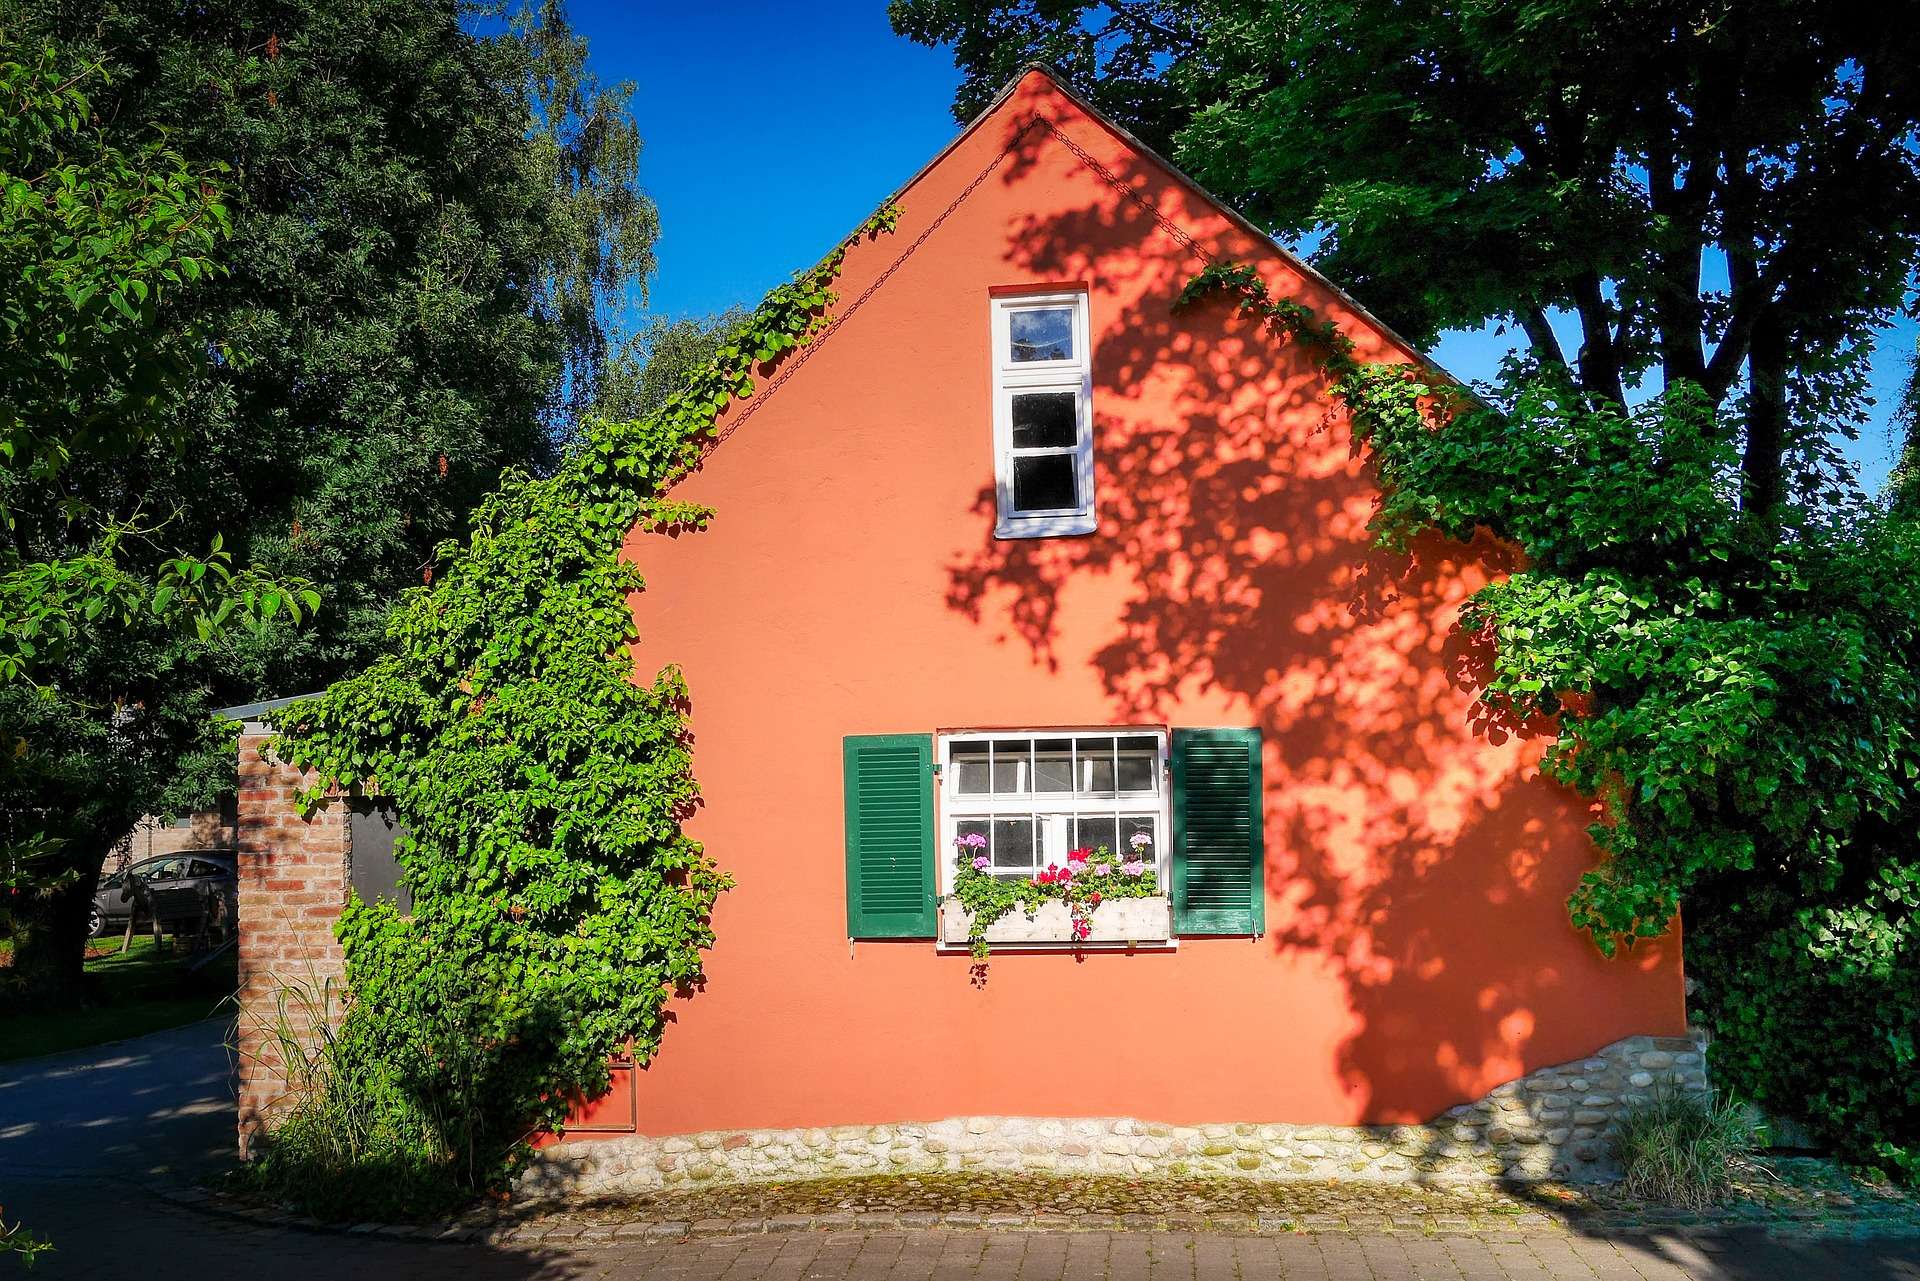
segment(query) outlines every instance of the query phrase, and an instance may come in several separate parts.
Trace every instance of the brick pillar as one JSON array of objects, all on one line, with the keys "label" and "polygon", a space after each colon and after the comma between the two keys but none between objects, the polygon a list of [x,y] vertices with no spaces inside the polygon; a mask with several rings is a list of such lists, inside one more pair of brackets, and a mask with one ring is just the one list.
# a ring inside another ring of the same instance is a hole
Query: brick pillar
[{"label": "brick pillar", "polygon": [[306,819],[296,810],[295,795],[313,779],[264,751],[272,735],[265,725],[249,722],[240,737],[237,809],[239,1142],[243,1158],[254,1135],[292,1100],[277,1029],[287,1027],[306,1046],[316,1043],[321,1020],[337,1021],[341,1006],[343,961],[332,931],[348,892],[350,837],[345,805],[336,796]]}]

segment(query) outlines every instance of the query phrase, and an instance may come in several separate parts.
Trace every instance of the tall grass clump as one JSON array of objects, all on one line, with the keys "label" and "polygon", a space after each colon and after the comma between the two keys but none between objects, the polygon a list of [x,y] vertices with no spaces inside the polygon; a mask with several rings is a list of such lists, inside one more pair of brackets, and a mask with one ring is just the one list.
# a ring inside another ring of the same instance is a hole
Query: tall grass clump
[{"label": "tall grass clump", "polygon": [[256,1138],[250,1160],[236,1176],[243,1190],[323,1219],[421,1219],[454,1212],[480,1194],[502,1190],[527,1153],[525,1124],[500,1126],[499,1072],[522,1068],[521,1060],[550,1053],[557,1033],[523,1011],[502,1012],[497,1002],[483,997],[452,1001],[397,1033],[392,1021],[370,1019],[328,979],[284,985],[269,1013],[256,1016],[255,1056],[286,1084],[271,1131]]},{"label": "tall grass clump", "polygon": [[1624,1189],[1637,1198],[1691,1209],[1702,1209],[1725,1200],[1731,1191],[1733,1164],[1754,1150],[1753,1126],[1745,1108],[1719,1096],[1664,1094],[1625,1113],[1612,1140],[1615,1154],[1624,1169]]}]

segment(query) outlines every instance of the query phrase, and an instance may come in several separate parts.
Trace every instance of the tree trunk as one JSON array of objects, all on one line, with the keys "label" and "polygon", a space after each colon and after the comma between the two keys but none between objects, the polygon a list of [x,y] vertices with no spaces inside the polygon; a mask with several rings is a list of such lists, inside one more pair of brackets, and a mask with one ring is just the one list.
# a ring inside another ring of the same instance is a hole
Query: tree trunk
[{"label": "tree trunk", "polygon": [[21,913],[22,918],[8,984],[12,1001],[31,1007],[75,1006],[84,1000],[84,964],[89,912],[98,881],[97,868]]},{"label": "tree trunk", "polygon": [[102,859],[133,826],[132,819],[110,832],[97,831],[72,838],[45,864],[45,881],[67,874],[72,877],[64,887],[48,895],[28,889],[30,900],[16,912],[17,929],[12,967],[3,971],[9,1003],[41,1008],[76,1005],[85,1001],[84,968],[90,910],[97,889]]},{"label": "tree trunk", "polygon": [[1787,437],[1786,377],[1787,347],[1780,324],[1769,314],[1755,324],[1748,356],[1749,390],[1743,470],[1743,511],[1757,530],[1777,530],[1780,505],[1783,500],[1783,468]]}]

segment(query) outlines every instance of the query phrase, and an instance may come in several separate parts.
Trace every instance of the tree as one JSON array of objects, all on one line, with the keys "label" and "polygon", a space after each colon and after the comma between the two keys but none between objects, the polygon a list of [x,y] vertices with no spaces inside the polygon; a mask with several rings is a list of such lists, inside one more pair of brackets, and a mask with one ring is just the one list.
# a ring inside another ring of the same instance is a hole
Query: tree
[{"label": "tree", "polygon": [[[1588,396],[1621,404],[1648,374],[1701,387],[1742,443],[1743,503],[1767,528],[1778,505],[1832,479],[1831,441],[1861,410],[1860,365],[1871,329],[1902,302],[1920,254],[1920,32],[1877,12],[1829,0],[1755,0],[1706,6],[1651,0],[1622,7],[1593,0],[1473,0],[1465,6],[1395,0],[1311,0],[1282,6],[1251,0],[892,0],[895,30],[927,44],[951,43],[965,76],[955,107],[964,118],[1029,58],[1053,60],[1076,85],[1260,224],[1285,237],[1318,235],[1317,263],[1416,342],[1492,320],[1519,328],[1541,367],[1562,367]],[[1551,320],[1562,312],[1577,322],[1579,344],[1566,351]]]},{"label": "tree", "polygon": [[[197,323],[168,323],[176,293],[218,272],[211,256],[229,228],[215,172],[192,170],[180,156],[153,141],[122,151],[91,124],[90,90],[104,81],[101,70],[43,49],[28,63],[0,63],[0,277],[21,283],[0,301],[0,660],[0,709],[7,732],[0,755],[0,857],[5,863],[6,917],[45,898],[79,886],[69,849],[84,814],[47,805],[44,782],[74,764],[64,758],[75,728],[107,746],[103,759],[118,759],[117,744],[162,739],[183,729],[172,717],[140,714],[140,680],[120,681],[121,704],[89,708],[66,735],[45,732],[62,722],[54,683],[78,664],[125,660],[159,645],[202,649],[243,618],[258,626],[283,609],[294,620],[318,603],[311,587],[234,571],[216,536],[205,556],[172,550],[165,519],[143,519],[137,493],[92,482],[149,452],[176,448],[181,390],[205,359],[210,335]],[[10,977],[30,984],[54,978],[47,930],[26,929]],[[123,782],[104,769],[76,777],[97,789]]]},{"label": "tree", "polygon": [[233,232],[216,254],[220,272],[170,300],[167,325],[208,335],[221,354],[198,365],[168,406],[168,434],[126,457],[77,454],[64,471],[65,486],[164,531],[171,546],[207,546],[218,531],[236,562],[315,584],[324,605],[311,625],[215,639],[144,634],[127,643],[86,636],[35,686],[0,690],[0,719],[26,753],[8,779],[7,809],[49,816],[64,844],[26,912],[36,989],[44,996],[77,984],[85,911],[100,858],[184,771],[219,787],[220,771],[206,767],[207,710],[223,703],[315,689],[362,664],[379,644],[391,603],[508,465],[550,468],[596,391],[628,291],[650,271],[658,218],[638,184],[639,142],[623,86],[601,85],[558,3],[503,14],[448,0],[220,0],[186,9],[160,0],[15,0],[1,20],[9,47],[59,46],[112,77],[92,105],[103,133],[121,147],[159,135],[194,168],[222,167]]},{"label": "tree", "polygon": [[632,336],[608,365],[597,393],[596,413],[613,420],[637,419],[658,410],[689,377],[706,366],[747,317],[747,313],[737,307],[709,317],[691,317],[674,320],[658,317]]}]

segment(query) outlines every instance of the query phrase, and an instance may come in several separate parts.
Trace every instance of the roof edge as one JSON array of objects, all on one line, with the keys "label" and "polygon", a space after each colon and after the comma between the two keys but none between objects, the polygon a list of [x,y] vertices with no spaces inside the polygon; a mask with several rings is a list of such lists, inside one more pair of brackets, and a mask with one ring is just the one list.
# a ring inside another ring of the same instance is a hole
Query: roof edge
[{"label": "roof edge", "polygon": [[1035,61],[1027,63],[1018,75],[995,96],[994,107],[1002,103],[1029,72],[1039,71],[1065,96],[1100,125],[1161,167],[1178,183],[1213,206],[1233,224],[1276,252],[1285,262],[1307,278],[1325,288],[1351,310],[1416,361],[1460,387],[1471,391],[1471,386],[1432,359],[1343,288],[1144,141],[1116,121],[1066,82],[1056,69],[1046,63]]},{"label": "roof edge", "polygon": [[1099,125],[1160,167],[1176,182],[1218,210],[1228,221],[1279,255],[1286,264],[1326,290],[1417,363],[1478,398],[1469,383],[1444,368],[1331,279],[1116,121],[1071,86],[1053,65],[1038,60],[1027,62],[953,138],[881,203],[899,201],[964,142],[1011,97],[1025,76],[1038,71],[1054,88]]}]

